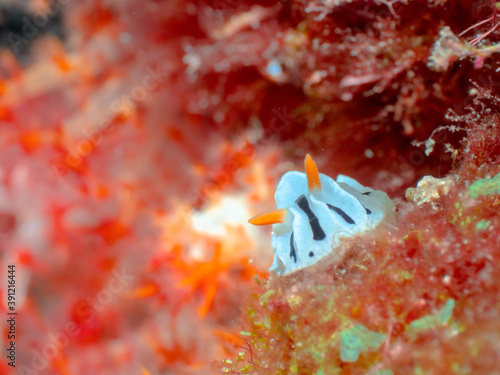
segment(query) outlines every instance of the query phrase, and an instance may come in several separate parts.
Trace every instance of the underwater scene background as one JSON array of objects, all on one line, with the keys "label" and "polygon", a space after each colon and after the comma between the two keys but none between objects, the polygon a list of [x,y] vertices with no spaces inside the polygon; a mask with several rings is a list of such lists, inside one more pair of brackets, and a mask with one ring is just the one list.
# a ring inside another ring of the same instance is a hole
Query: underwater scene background
[{"label": "underwater scene background", "polygon": [[[403,0],[318,0],[256,1],[234,0],[102,0],[2,0],[0,4],[0,302],[2,333],[0,375],[169,374],[498,374],[500,354],[500,121],[499,6],[495,1]],[[279,275],[268,270],[273,262],[272,228],[252,226],[247,220],[260,213],[275,210],[274,193],[283,173],[303,170],[306,154],[312,155],[320,172],[335,179],[339,173],[389,195],[395,207],[391,215],[371,230],[344,235],[325,258],[292,273]]]}]

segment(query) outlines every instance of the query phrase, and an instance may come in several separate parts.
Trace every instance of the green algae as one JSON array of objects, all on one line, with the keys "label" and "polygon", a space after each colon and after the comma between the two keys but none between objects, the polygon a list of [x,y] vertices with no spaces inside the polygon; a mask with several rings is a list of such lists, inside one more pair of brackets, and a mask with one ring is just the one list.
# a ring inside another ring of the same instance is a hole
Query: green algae
[{"label": "green algae", "polygon": [[292,310],[295,310],[302,305],[302,297],[298,295],[292,295],[287,301],[289,305]]},{"label": "green algae", "polygon": [[356,362],[358,359],[361,352],[372,351],[377,350],[384,341],[385,341],[386,335],[374,332],[359,324],[356,324],[340,333],[340,354],[342,362]]},{"label": "green algae", "polygon": [[476,225],[476,229],[479,230],[484,230],[488,228],[488,226],[492,223],[490,222],[492,221],[483,219],[479,221],[478,221]]},{"label": "green algae", "polygon": [[415,271],[414,271],[411,273],[405,270],[402,270],[398,272],[397,276],[402,280],[411,280],[415,277],[414,276]]},{"label": "green algae", "polygon": [[457,210],[456,214],[451,215],[450,223],[454,225],[460,225],[464,229],[468,228],[469,226],[474,225],[476,230],[484,230],[488,228],[492,221],[484,219],[480,219],[477,215],[464,215],[464,209],[459,202],[455,202],[455,207]]},{"label": "green algae", "polygon": [[500,173],[489,179],[480,179],[476,181],[468,188],[467,193],[474,198],[476,198],[481,195],[496,195],[500,194]]},{"label": "green algae", "polygon": [[260,307],[261,306],[263,306],[268,303],[270,297],[275,293],[274,290],[269,290],[261,296],[259,300]]},{"label": "green algae", "polygon": [[446,303],[444,307],[435,314],[429,315],[416,320],[410,323],[408,330],[410,335],[414,336],[418,333],[427,330],[441,326],[447,323],[450,319],[455,305],[455,301],[453,299],[449,299]]},{"label": "green algae", "polygon": [[[380,363],[380,351],[387,336],[382,333],[372,331],[339,312],[334,292],[338,292],[342,285],[335,288],[323,285],[318,285],[300,292],[283,294],[281,289],[268,290],[259,296],[254,295],[254,304],[264,309],[261,311],[253,306],[248,307],[248,316],[253,329],[240,333],[250,339],[249,349],[254,354],[243,353],[231,362],[222,363],[222,372],[242,373],[255,374],[274,365],[263,360],[262,356],[269,351],[282,350],[284,345],[289,348],[288,356],[281,359],[283,362],[276,373],[303,374],[306,369],[312,374],[330,374],[334,375],[342,373],[342,363],[357,363],[364,368],[369,368],[369,364]],[[450,298],[437,313],[416,320],[405,326],[411,340],[415,339],[418,333],[446,324],[451,319],[455,301]],[[287,320],[275,320],[269,314],[274,311],[274,303],[278,299],[287,313]],[[414,279],[410,271],[404,271],[397,275],[401,281]],[[393,375],[392,370],[384,368],[378,368],[376,375]],[[273,344],[276,338],[282,338]]]},{"label": "green algae", "polygon": [[471,374],[471,370],[468,366],[464,366],[457,362],[453,362],[451,366],[451,368],[454,374],[461,375],[466,375]]}]

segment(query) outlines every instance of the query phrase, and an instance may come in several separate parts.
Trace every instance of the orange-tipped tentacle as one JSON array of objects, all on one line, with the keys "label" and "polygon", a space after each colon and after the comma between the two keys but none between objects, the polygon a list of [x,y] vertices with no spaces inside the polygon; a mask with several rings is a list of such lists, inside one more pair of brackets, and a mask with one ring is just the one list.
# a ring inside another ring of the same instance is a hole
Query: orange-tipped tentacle
[{"label": "orange-tipped tentacle", "polygon": [[286,208],[280,209],[258,215],[248,220],[248,222],[254,225],[264,225],[273,224],[284,223],[288,212],[289,211]]},{"label": "orange-tipped tentacle", "polygon": [[315,189],[321,190],[321,183],[318,169],[316,164],[308,153],[305,158],[305,163],[304,161],[306,173],[308,186],[309,191],[313,191]]}]

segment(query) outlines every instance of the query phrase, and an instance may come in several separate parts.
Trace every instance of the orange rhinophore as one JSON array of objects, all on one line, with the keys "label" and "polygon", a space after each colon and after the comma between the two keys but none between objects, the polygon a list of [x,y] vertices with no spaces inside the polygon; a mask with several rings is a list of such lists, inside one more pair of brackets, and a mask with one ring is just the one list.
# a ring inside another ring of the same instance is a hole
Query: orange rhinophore
[{"label": "orange rhinophore", "polygon": [[311,192],[315,189],[321,190],[321,183],[318,169],[316,164],[308,153],[305,158],[305,162],[304,162],[306,174],[307,178],[308,188]]},{"label": "orange rhinophore", "polygon": [[283,209],[279,209],[266,213],[260,214],[248,220],[248,222],[254,225],[266,225],[271,224],[284,223],[288,212],[288,210],[284,208]]}]

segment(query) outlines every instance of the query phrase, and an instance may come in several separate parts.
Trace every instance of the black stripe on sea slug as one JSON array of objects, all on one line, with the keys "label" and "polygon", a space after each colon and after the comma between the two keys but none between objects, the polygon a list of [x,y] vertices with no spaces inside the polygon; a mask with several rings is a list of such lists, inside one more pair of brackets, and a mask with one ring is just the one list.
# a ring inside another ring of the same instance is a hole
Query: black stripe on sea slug
[{"label": "black stripe on sea slug", "polygon": [[295,263],[297,262],[297,258],[296,251],[294,244],[294,234],[292,230],[292,233],[290,237],[290,258],[294,257],[294,261]]},{"label": "black stripe on sea slug", "polygon": [[295,202],[302,211],[307,215],[311,229],[313,233],[313,240],[319,241],[325,239],[326,235],[321,226],[318,219],[309,206],[309,203],[305,195],[300,195]]},{"label": "black stripe on sea slug", "polygon": [[372,192],[369,191],[369,192],[362,193],[362,195],[368,195]]},{"label": "black stripe on sea slug", "polygon": [[363,206],[365,209],[367,215],[371,214],[372,213],[371,210],[370,210],[367,208]]},{"label": "black stripe on sea slug", "polygon": [[349,224],[355,224],[355,221],[341,209],[332,205],[328,204],[327,205],[328,207],[339,215]]}]

